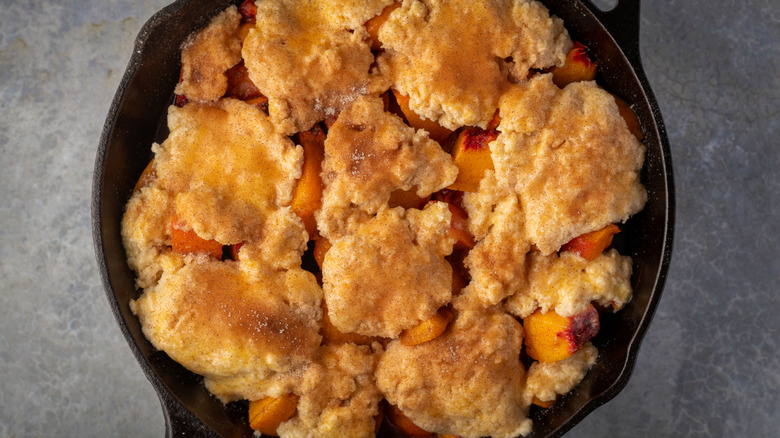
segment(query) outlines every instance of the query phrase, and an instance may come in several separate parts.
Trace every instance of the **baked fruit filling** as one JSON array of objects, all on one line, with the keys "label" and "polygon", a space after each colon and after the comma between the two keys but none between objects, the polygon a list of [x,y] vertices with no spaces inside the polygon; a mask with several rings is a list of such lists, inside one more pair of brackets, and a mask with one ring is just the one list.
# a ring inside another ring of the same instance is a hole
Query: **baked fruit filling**
[{"label": "baked fruit filling", "polygon": [[631,300],[631,259],[611,246],[623,223],[643,208],[647,196],[639,176],[644,160],[641,125],[627,104],[597,85],[598,67],[583,44],[572,41],[562,22],[534,0],[473,1],[469,0],[249,0],[225,10],[183,44],[181,78],[168,113],[169,137],[152,147],[154,158],[137,181],[123,218],[122,235],[140,294],[130,304],[151,344],[203,378],[204,386],[223,402],[247,404],[247,422],[257,433],[287,437],[373,437],[382,424],[408,436],[471,437],[512,437],[531,433],[530,410],[545,408],[576,387],[599,357],[594,343],[604,312],[618,311]]}]

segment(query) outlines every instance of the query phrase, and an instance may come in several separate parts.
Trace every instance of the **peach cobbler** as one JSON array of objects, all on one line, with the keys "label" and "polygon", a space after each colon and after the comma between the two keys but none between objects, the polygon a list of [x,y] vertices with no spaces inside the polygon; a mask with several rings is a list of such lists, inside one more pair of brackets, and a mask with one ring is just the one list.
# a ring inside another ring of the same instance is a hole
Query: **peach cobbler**
[{"label": "peach cobbler", "polygon": [[513,437],[531,433],[530,409],[544,409],[577,386],[599,355],[591,340],[599,331],[599,313],[618,311],[631,299],[631,259],[610,246],[622,223],[642,209],[647,197],[639,175],[645,157],[638,122],[628,106],[595,83],[597,67],[582,44],[572,41],[561,21],[535,0],[247,0],[222,12],[181,47],[181,77],[168,113],[169,137],[152,148],[154,155],[127,204],[121,231],[141,295],[130,303],[152,345],[203,378],[206,388],[223,402],[248,401],[248,423],[260,434],[296,437],[373,437],[380,423],[412,436]]}]

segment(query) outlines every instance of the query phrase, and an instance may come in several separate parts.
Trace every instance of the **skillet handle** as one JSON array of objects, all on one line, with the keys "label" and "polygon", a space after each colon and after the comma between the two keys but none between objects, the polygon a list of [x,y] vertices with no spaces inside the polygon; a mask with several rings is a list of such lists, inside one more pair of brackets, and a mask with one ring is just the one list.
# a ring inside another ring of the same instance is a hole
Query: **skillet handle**
[{"label": "skillet handle", "polygon": [[618,44],[628,59],[635,68],[641,66],[639,47],[640,7],[640,0],[619,0],[616,6],[612,9],[608,11],[602,11],[588,0],[583,2],[605,27]]}]

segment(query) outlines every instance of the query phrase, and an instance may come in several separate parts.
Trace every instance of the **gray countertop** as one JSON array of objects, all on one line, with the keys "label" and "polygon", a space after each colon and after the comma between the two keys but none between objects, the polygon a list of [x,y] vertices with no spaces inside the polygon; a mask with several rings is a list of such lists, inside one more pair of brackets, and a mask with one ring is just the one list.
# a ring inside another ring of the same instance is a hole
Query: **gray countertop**
[{"label": "gray countertop", "polygon": [[[569,433],[573,437],[635,436],[718,436],[777,437],[780,431],[780,194],[780,3],[776,0],[644,0],[641,16],[641,50],[646,73],[657,97],[669,133],[676,181],[677,221],[674,254],[664,295],[641,349],[632,379],[620,395],[585,419]],[[110,311],[97,271],[90,230],[90,189],[95,153],[105,116],[141,26],[166,0],[96,2],[83,0],[5,2],[0,9],[0,274],[0,437],[163,436],[164,422],[157,398],[132,355]]]}]

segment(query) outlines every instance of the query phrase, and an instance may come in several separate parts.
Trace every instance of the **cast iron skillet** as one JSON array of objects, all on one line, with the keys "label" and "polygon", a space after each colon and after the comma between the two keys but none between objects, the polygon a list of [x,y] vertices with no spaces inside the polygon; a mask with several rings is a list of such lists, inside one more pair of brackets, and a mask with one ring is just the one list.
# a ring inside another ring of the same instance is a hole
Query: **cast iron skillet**
[{"label": "cast iron skillet", "polygon": [[[189,34],[205,25],[214,16],[235,0],[178,0],[155,15],[146,23],[136,40],[135,49],[108,114],[97,155],[93,181],[92,210],[93,235],[97,260],[109,303],[121,329],[144,372],[159,396],[164,412],[167,436],[215,437],[252,437],[246,418],[246,404],[234,403],[224,406],[204,389],[200,378],[152,347],[142,333],[139,321],[129,310],[129,301],[139,295],[134,285],[134,275],[128,267],[120,233],[120,225],[124,207],[141,172],[151,158],[150,145],[166,137],[166,114],[179,73],[180,46]],[[552,13],[562,18],[573,39],[586,43],[599,65],[598,82],[606,89],[620,96],[633,107],[644,130],[647,153],[642,179],[650,197],[644,210],[626,223],[615,243],[621,253],[633,256],[633,300],[620,312],[603,316],[601,333],[594,341],[600,352],[597,363],[577,388],[546,410],[532,408],[533,437],[559,437],[596,408],[613,398],[626,384],[633,369],[639,347],[660,298],[671,255],[674,203],[671,157],[664,127],[657,104],[641,67],[638,42],[639,0],[620,0],[614,9],[604,13],[587,0],[542,0]],[[392,434],[384,427],[381,436]]]}]

